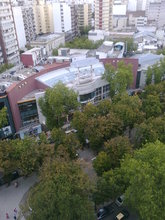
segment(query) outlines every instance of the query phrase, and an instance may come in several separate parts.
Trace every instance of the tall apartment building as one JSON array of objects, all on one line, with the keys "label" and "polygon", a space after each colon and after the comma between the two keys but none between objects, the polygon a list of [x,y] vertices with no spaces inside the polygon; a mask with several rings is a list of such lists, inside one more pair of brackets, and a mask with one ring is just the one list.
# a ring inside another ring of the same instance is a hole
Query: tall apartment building
[{"label": "tall apartment building", "polygon": [[95,29],[103,30],[107,31],[111,31],[113,28],[113,0],[95,0]]},{"label": "tall apartment building", "polygon": [[25,5],[21,7],[22,9],[23,20],[24,24],[25,34],[27,44],[30,44],[30,42],[35,40],[36,38],[36,31],[34,17],[33,9],[32,5]]},{"label": "tall apartment building", "polygon": [[54,28],[54,32],[63,33],[68,33],[70,40],[77,36],[78,36],[79,32],[78,27],[78,17],[76,5],[74,4],[61,3],[57,2],[58,3],[53,3],[53,18]]},{"label": "tall apartment building", "polygon": [[150,0],[147,5],[146,13],[148,20],[148,22],[153,24],[157,26],[158,28],[161,27],[165,26],[165,0]]},{"label": "tall apartment building", "polygon": [[89,28],[92,24],[92,5],[90,4],[79,4],[77,5],[78,21],[78,26],[80,30],[84,28],[85,27],[89,26]]},{"label": "tall apartment building", "polygon": [[47,33],[52,33],[54,32],[53,19],[53,15],[52,11],[53,9],[52,4],[51,2],[47,2],[43,0],[36,0],[33,5],[34,17],[35,24],[36,28],[36,34]]},{"label": "tall apartment building", "polygon": [[15,24],[16,31],[17,35],[18,43],[20,49],[24,49],[26,44],[25,30],[24,26],[23,17],[22,13],[21,6],[15,6],[17,5],[13,6],[12,5],[13,15],[13,16]]},{"label": "tall apartment building", "polygon": [[0,49],[0,63],[8,63],[17,64],[21,61],[20,60],[18,45],[17,38],[15,28],[15,24],[13,18],[13,14],[11,6],[10,0],[0,0]]}]

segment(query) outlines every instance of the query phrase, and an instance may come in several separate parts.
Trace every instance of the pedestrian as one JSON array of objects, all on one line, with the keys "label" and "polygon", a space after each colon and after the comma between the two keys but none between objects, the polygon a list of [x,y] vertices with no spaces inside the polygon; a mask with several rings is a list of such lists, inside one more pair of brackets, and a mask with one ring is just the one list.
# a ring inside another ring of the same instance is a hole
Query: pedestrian
[{"label": "pedestrian", "polygon": [[14,215],[14,220],[17,220],[16,215]]},{"label": "pedestrian", "polygon": [[18,214],[17,213],[17,209],[15,208],[14,208],[14,213]]},{"label": "pedestrian", "polygon": [[6,213],[6,219],[9,219],[9,215],[10,214]]}]

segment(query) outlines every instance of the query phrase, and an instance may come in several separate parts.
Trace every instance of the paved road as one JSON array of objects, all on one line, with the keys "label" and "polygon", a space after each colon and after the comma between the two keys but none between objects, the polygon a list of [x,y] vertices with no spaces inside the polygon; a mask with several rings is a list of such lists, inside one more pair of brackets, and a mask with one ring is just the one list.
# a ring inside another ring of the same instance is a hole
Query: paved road
[{"label": "paved road", "polygon": [[25,179],[22,178],[22,177],[18,179],[19,186],[17,187],[19,188],[15,188],[14,183],[16,181],[13,181],[9,187],[6,187],[6,185],[0,187],[0,220],[6,220],[6,213],[8,213],[10,218],[10,219],[14,219],[14,209],[15,207],[18,211],[18,212],[20,211],[19,206],[19,204],[24,194],[28,191],[30,187],[34,185],[34,184],[37,180],[37,178],[35,174],[33,174],[33,175]]}]

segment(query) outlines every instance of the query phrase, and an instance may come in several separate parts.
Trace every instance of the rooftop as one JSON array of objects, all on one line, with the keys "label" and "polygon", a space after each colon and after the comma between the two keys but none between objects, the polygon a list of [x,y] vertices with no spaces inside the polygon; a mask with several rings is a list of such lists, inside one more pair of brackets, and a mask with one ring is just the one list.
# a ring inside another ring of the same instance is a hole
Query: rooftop
[{"label": "rooftop", "polygon": [[60,33],[59,33],[56,33],[52,34],[48,34],[38,35],[35,41],[32,42],[47,42],[47,41],[55,39],[60,37],[61,36],[65,35]]},{"label": "rooftop", "polygon": [[36,93],[44,91],[43,89],[37,89],[35,90],[34,90],[26,95],[20,100],[17,102],[20,103],[27,101],[30,101],[34,99],[35,101],[35,95]]}]

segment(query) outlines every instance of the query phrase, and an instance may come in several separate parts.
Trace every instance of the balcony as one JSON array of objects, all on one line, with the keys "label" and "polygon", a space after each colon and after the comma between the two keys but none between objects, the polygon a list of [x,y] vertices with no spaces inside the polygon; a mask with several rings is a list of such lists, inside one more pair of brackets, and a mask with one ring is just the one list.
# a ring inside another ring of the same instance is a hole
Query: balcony
[{"label": "balcony", "polygon": [[10,61],[15,58],[19,56],[19,53],[17,52],[14,54],[10,55],[7,57],[9,61]]},{"label": "balcony", "polygon": [[7,52],[6,50],[6,54],[9,55],[18,51],[18,47],[16,45],[16,47],[12,49],[13,48],[9,49],[8,50]]}]

